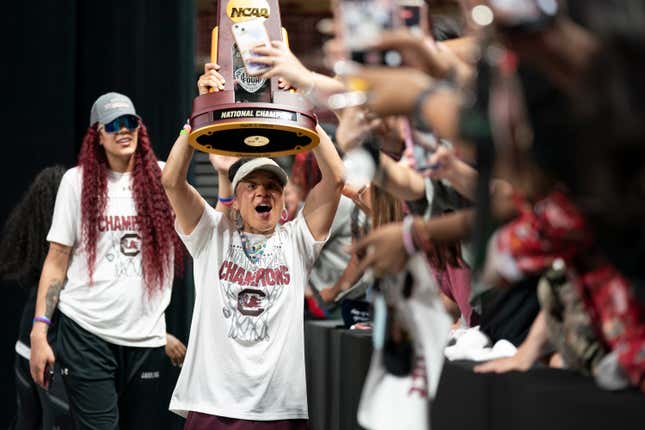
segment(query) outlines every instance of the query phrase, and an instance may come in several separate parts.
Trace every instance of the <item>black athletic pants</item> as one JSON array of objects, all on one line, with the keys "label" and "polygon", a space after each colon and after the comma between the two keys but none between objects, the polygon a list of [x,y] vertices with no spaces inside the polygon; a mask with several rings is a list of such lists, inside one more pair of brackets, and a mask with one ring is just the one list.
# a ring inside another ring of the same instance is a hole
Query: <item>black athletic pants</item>
[{"label": "black athletic pants", "polygon": [[61,314],[57,343],[57,360],[60,364],[69,401],[71,412],[76,428],[80,430],[91,429],[159,429],[167,415],[169,399],[164,397],[161,385],[161,373],[164,368],[164,347],[150,348],[142,348],[119,346],[105,341],[85,330],[69,318]]},{"label": "black athletic pants", "polygon": [[[59,376],[52,381],[47,391],[37,386],[33,380],[30,372],[29,361],[16,353],[15,370],[15,377],[17,393],[17,402],[16,415],[13,423],[9,428],[13,430],[72,430],[73,426],[71,422],[65,390]],[[54,368],[58,371],[58,365]]]}]

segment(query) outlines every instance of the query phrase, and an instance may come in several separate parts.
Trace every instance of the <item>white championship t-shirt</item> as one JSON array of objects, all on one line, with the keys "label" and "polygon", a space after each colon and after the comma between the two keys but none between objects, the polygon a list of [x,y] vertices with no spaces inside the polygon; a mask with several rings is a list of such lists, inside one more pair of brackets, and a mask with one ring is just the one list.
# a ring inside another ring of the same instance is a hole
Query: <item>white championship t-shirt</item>
[{"label": "white championship t-shirt", "polygon": [[61,292],[58,306],[61,312],[89,332],[112,344],[136,347],[158,347],[166,344],[166,332],[164,312],[170,301],[172,280],[172,270],[167,270],[168,275],[164,282],[163,289],[150,294],[144,288],[141,259],[141,235],[131,185],[131,173],[108,172],[107,203],[104,215],[99,217],[93,284],[89,286],[89,273],[87,265],[87,256],[81,241],[81,210],[82,170],[78,166],[65,172],[59,187],[51,227],[47,237],[48,241],[62,244],[73,248],[64,288]]},{"label": "white championship t-shirt", "polygon": [[[277,227],[274,233],[268,237],[264,253],[257,264],[252,263],[244,253],[239,233],[227,217],[207,204],[198,224],[191,234],[184,236],[176,225],[178,231],[194,261],[196,297],[187,352],[179,378],[170,403],[170,410],[184,416],[191,411],[232,418],[254,420],[306,419],[308,415],[306,394],[303,315],[304,293],[308,275],[325,241],[315,241],[301,213],[295,220]],[[265,236],[246,234],[251,243],[264,240]]]}]

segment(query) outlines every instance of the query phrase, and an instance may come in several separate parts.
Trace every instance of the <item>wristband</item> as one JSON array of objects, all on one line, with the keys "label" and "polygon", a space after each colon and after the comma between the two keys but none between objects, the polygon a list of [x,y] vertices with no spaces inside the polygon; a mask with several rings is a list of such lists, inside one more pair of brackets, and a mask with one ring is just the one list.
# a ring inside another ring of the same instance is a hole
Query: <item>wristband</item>
[{"label": "wristband", "polygon": [[233,202],[234,198],[235,197],[218,197],[218,200],[222,205],[227,206],[231,206]]},{"label": "wristband", "polygon": [[412,238],[411,229],[413,221],[413,216],[406,216],[403,221],[402,236],[404,247],[408,256],[413,256],[417,251]]},{"label": "wristband", "polygon": [[230,206],[233,204],[233,200],[235,200],[235,197],[218,197],[217,200],[222,204],[225,206]]},{"label": "wristband", "polygon": [[431,250],[432,245],[430,241],[423,235],[423,233],[418,231],[418,223],[413,222],[411,227],[411,231],[412,239],[418,249],[420,249],[427,253]]},{"label": "wristband", "polygon": [[33,318],[33,323],[40,322],[44,323],[48,326],[52,325],[51,324],[51,320],[45,316],[35,316],[37,317]]}]

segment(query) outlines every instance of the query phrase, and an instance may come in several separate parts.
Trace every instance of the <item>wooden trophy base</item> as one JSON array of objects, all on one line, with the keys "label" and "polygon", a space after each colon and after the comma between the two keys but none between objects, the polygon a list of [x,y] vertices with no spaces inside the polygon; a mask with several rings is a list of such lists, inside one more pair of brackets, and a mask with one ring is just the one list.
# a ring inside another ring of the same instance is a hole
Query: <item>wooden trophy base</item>
[{"label": "wooden trophy base", "polygon": [[229,91],[221,91],[198,96],[193,103],[193,113],[191,117],[192,132],[189,137],[190,144],[200,151],[241,157],[280,156],[290,155],[309,150],[318,145],[319,138],[316,132],[316,119],[311,110],[304,108],[302,97],[296,94],[286,93],[280,94],[276,103],[235,103]]}]

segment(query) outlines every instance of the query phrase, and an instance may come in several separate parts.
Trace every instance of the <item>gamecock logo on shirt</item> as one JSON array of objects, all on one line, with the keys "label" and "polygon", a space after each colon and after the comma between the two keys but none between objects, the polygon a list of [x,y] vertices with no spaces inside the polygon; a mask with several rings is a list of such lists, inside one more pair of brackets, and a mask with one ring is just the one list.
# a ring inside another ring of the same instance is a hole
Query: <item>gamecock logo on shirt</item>
[{"label": "gamecock logo on shirt", "polygon": [[138,234],[132,233],[123,235],[120,241],[120,247],[121,253],[127,256],[133,257],[139,254],[141,249],[141,240]]},{"label": "gamecock logo on shirt", "polygon": [[263,291],[255,289],[245,289],[238,293],[237,307],[239,312],[244,315],[253,316],[258,316],[264,312],[264,303],[266,295]]}]

